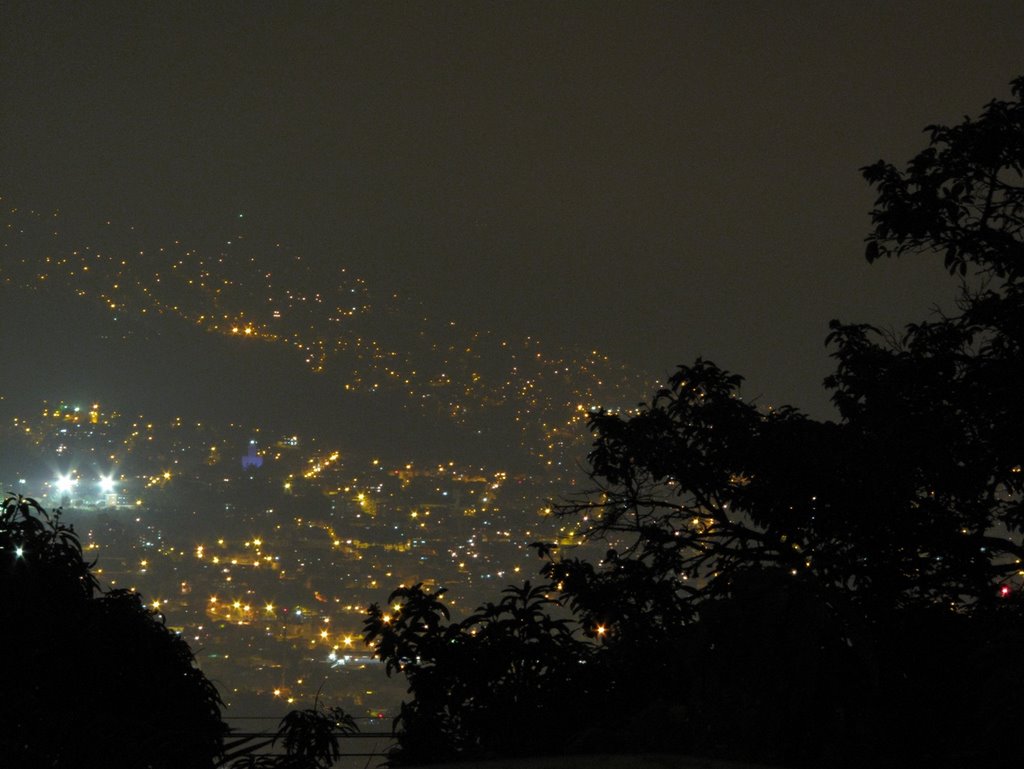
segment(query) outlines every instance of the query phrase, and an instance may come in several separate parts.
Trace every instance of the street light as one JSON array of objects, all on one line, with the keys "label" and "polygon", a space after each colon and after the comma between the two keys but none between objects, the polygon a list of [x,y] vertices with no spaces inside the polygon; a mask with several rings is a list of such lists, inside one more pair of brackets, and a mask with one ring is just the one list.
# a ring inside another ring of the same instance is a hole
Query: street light
[{"label": "street light", "polygon": [[55,484],[57,492],[62,495],[70,494],[74,489],[78,482],[78,479],[73,477],[70,473],[59,475],[57,478]]},{"label": "street light", "polygon": [[102,475],[97,483],[99,490],[102,495],[106,495],[115,491],[116,483],[111,473],[107,475]]}]

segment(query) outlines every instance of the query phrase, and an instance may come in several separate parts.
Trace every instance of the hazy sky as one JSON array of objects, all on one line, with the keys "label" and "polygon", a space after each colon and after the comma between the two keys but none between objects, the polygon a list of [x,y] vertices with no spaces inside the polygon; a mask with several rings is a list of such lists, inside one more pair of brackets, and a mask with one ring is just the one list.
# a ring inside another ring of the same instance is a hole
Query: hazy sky
[{"label": "hazy sky", "polygon": [[822,343],[830,317],[886,323],[914,318],[951,291],[936,264],[867,265],[861,255],[872,197],[857,169],[881,157],[901,163],[924,145],[923,126],[975,114],[987,99],[1009,96],[1008,81],[1024,72],[1024,4],[1018,2],[676,3],[605,2],[215,3],[54,3],[7,1],[0,5],[0,192],[24,207],[59,208],[80,220],[117,218],[158,234],[228,233],[239,212],[314,260],[345,265],[377,286],[415,292],[440,314],[474,325],[602,349],[659,379],[678,362],[704,355],[749,378],[746,394],[824,412],[825,396],[818,385],[830,366]]}]

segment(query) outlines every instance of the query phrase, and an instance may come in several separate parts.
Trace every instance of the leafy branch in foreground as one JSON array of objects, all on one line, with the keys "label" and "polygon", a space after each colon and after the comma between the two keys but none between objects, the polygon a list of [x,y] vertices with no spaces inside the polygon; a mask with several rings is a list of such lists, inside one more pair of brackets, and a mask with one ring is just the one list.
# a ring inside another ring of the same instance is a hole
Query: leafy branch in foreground
[{"label": "leafy branch in foreground", "polygon": [[413,701],[404,703],[395,724],[399,731],[399,749],[392,760],[435,761],[484,757],[554,749],[565,739],[566,707],[593,690],[593,644],[576,636],[575,623],[557,615],[562,608],[550,597],[552,586],[526,584],[507,587],[498,603],[486,603],[461,622],[453,622],[442,599],[445,590],[427,592],[421,584],[397,589],[388,599],[389,608],[371,605],[365,624],[365,639],[373,644],[389,675],[399,672],[406,676]]}]

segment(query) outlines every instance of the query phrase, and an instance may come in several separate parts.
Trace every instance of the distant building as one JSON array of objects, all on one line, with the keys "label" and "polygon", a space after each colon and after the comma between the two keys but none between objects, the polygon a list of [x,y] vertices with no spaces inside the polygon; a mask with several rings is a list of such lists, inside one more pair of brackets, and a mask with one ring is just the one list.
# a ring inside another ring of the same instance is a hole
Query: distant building
[{"label": "distant building", "polygon": [[242,457],[242,469],[245,470],[260,468],[263,463],[263,458],[258,453],[256,440],[249,440],[248,453]]}]

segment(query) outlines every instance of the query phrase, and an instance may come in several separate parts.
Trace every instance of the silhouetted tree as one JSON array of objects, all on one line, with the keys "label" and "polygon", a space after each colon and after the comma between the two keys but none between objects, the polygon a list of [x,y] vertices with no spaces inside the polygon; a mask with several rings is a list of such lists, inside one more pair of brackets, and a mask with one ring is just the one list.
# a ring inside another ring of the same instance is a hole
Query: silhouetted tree
[{"label": "silhouetted tree", "polygon": [[0,510],[0,682],[0,754],[5,767],[212,767],[220,754],[225,727],[220,716],[221,701],[215,688],[195,666],[192,653],[184,641],[165,626],[162,616],[146,608],[137,594],[125,590],[102,592],[72,528],[61,523],[59,511],[49,515],[32,499],[8,497]]},{"label": "silhouetted tree", "polygon": [[[703,360],[681,367],[663,389],[629,416],[597,410],[588,420],[595,440],[588,458],[592,490],[558,507],[593,542],[606,541],[607,555],[598,563],[560,556],[552,546],[539,544],[547,587],[596,645],[560,644],[555,639],[572,637],[572,623],[551,627],[549,614],[527,612],[507,626],[494,622],[499,641],[487,646],[483,624],[503,610],[483,610],[465,623],[451,623],[437,593],[398,591],[403,610],[389,618],[374,606],[367,627],[382,659],[408,676],[413,700],[403,706],[408,758],[474,754],[483,747],[500,752],[510,703],[533,703],[536,671],[571,675],[565,652],[587,662],[576,668],[601,673],[604,691],[582,680],[572,701],[573,722],[547,710],[568,736],[593,737],[585,725],[613,698],[620,712],[643,715],[624,724],[632,748],[669,749],[803,765],[1018,766],[1024,755],[1003,722],[1020,704],[1024,676],[1024,608],[1020,582],[1024,527],[1024,206],[1024,77],[1012,82],[1012,101],[990,101],[978,118],[929,128],[930,144],[901,170],[881,161],[862,170],[877,192],[866,258],[937,253],[961,286],[956,307],[897,333],[834,321],[828,338],[837,371],[825,381],[840,415],[836,421],[817,421],[791,407],[762,410],[740,398],[741,378]],[[544,733],[536,722],[520,722],[528,732]],[[614,723],[603,721],[604,737],[614,736]],[[498,650],[492,662],[478,652]],[[519,680],[509,670],[530,671]]]},{"label": "silhouetted tree", "polygon": [[840,724],[858,704],[842,693],[858,666],[851,639],[863,637],[863,618],[846,598],[845,586],[857,561],[831,513],[834,504],[852,505],[853,482],[846,479],[853,457],[838,425],[820,424],[789,408],[765,413],[738,397],[740,379],[703,360],[681,369],[652,401],[630,417],[598,411],[589,418],[597,439],[589,457],[594,494],[559,508],[560,515],[580,517],[589,539],[607,539],[612,548],[598,566],[578,558],[550,559],[543,573],[561,586],[585,628],[603,628],[604,666],[621,705],[645,712],[675,712],[671,719],[639,740],[652,748],[683,750],[779,761],[798,760],[828,736],[838,744],[850,738]]},{"label": "silhouetted tree", "polygon": [[[251,742],[247,736],[236,749],[228,748],[225,765],[231,769],[330,769],[341,757],[340,738],[359,731],[354,719],[339,707],[327,708],[317,700],[311,708],[292,710],[281,721],[276,735],[261,742]],[[263,754],[256,751],[279,744],[284,748],[284,754]]]},{"label": "silhouetted tree", "polygon": [[[990,726],[1000,720],[991,698],[970,689],[996,674],[993,651],[1009,637],[1022,642],[1020,588],[1024,400],[1019,396],[1024,363],[1024,78],[1013,82],[1014,102],[992,101],[979,118],[929,129],[931,144],[902,170],[881,162],[863,169],[866,179],[879,190],[866,257],[936,252],[962,281],[957,308],[895,334],[833,321],[829,338],[838,370],[826,380],[841,418],[836,422],[815,421],[789,407],[764,413],[739,398],[740,379],[703,360],[680,368],[654,399],[629,418],[601,411],[589,419],[596,440],[589,458],[593,495],[562,507],[560,514],[584,518],[591,538],[610,538],[615,546],[600,569],[579,560],[550,561],[544,573],[564,585],[585,624],[604,621],[611,639],[630,639],[615,669],[628,670],[636,637],[681,653],[660,677],[687,693],[689,735],[695,748],[786,761],[819,761],[830,744],[889,751],[888,756],[954,765],[983,754],[988,762],[1020,759]],[[771,679],[786,659],[800,663],[784,681]],[[999,673],[1020,681],[1023,666],[1016,659]],[[773,618],[783,617],[799,633],[772,632]],[[964,731],[989,737],[987,743],[963,738]],[[803,691],[801,708],[790,694]],[[893,751],[897,736],[907,748]]]},{"label": "silhouetted tree", "polygon": [[462,622],[452,622],[442,599],[444,591],[426,592],[421,585],[397,589],[389,598],[390,609],[372,606],[365,624],[367,641],[374,643],[389,675],[401,671],[408,680],[412,701],[403,704],[397,721],[399,746],[392,760],[416,763],[557,751],[565,740],[567,724],[581,726],[582,710],[573,711],[579,699],[593,690],[594,645],[576,637],[572,623],[555,615],[560,607],[547,595],[552,587],[527,583],[520,587],[509,586],[498,603],[487,603]]}]

